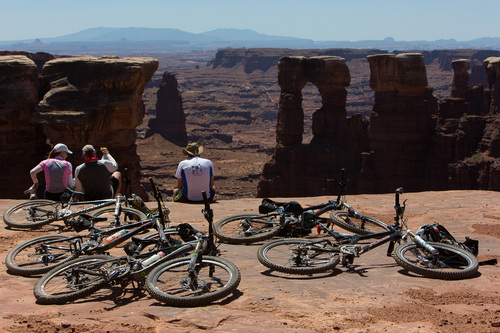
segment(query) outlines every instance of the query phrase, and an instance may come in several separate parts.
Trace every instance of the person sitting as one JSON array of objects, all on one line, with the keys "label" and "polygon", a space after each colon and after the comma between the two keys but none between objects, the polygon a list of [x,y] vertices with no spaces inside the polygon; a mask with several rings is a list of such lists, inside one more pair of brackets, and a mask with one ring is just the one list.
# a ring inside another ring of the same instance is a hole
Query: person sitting
[{"label": "person sitting", "polygon": [[65,144],[57,143],[53,148],[49,154],[48,159],[42,161],[30,171],[30,174],[33,184],[29,189],[25,191],[25,194],[30,194],[30,199],[36,199],[36,192],[38,188],[38,181],[37,174],[42,171],[44,172],[46,186],[44,194],[45,199],[57,201],[61,201],[61,196],[66,188],[70,187],[71,189],[75,185],[74,180],[72,177],[72,166],[70,162],[66,161],[68,154],[72,154],[72,153]]},{"label": "person sitting", "polygon": [[118,165],[114,158],[110,154],[107,148],[101,148],[103,155],[100,161],[96,156],[96,151],[92,145],[88,144],[83,147],[82,152],[85,162],[78,166],[75,171],[75,190],[79,192],[84,192],[84,201],[100,200],[114,198],[120,193],[121,187],[121,173],[117,171]]},{"label": "person sitting", "polygon": [[177,188],[174,192],[174,201],[181,202],[203,202],[202,191],[206,192],[209,201],[213,201],[215,195],[214,182],[214,168],[213,163],[208,159],[202,158],[198,156],[203,152],[203,147],[198,145],[197,143],[191,143],[187,145],[187,147],[182,149],[182,153],[188,157],[188,158],[180,162],[176,172],[177,184]]}]

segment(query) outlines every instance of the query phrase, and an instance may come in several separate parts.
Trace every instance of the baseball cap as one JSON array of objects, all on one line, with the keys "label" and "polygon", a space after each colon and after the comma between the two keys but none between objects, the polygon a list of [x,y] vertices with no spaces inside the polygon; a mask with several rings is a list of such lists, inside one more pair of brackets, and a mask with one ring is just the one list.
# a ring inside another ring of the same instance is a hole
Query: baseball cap
[{"label": "baseball cap", "polygon": [[55,145],[53,149],[56,152],[65,152],[69,154],[72,154],[72,150],[71,152],[66,145],[61,143],[59,143]]}]

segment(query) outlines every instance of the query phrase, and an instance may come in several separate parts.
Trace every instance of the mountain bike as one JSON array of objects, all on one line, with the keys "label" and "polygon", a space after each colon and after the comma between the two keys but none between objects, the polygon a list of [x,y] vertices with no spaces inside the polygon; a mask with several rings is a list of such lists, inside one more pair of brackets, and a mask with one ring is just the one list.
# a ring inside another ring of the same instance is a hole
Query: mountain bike
[{"label": "mountain bike", "polygon": [[[233,292],[239,284],[241,277],[238,268],[228,260],[217,257],[218,251],[213,240],[211,225],[212,212],[206,199],[205,208],[202,212],[209,222],[209,235],[207,236],[191,227],[183,228],[180,232],[185,238],[186,242],[172,252],[160,256],[159,252],[146,260],[142,260],[133,255],[116,258],[100,255],[84,257],[68,262],[48,272],[37,282],[34,288],[34,295],[40,304],[61,304],[88,296],[100,289],[114,285],[119,285],[123,288],[132,283],[136,288],[141,288],[145,285],[152,296],[169,305],[182,306],[190,306],[205,305],[222,298]],[[177,258],[190,251],[194,251],[192,256]],[[165,282],[172,282],[168,289],[162,288]],[[162,229],[158,229],[162,239]],[[158,190],[153,186],[153,193]]]},{"label": "mountain bike", "polygon": [[[348,235],[334,232],[318,221],[321,229],[328,233],[331,238],[315,240],[301,239],[285,239],[268,242],[260,247],[257,254],[259,261],[265,266],[273,270],[285,273],[306,275],[310,274],[321,273],[334,268],[340,261],[344,267],[352,264],[355,258],[384,244],[390,243],[386,255],[391,256],[396,243],[403,241],[394,252],[396,262],[405,269],[416,274],[432,278],[447,279],[463,279],[475,275],[478,269],[478,260],[473,254],[461,248],[447,244],[434,242],[427,242],[407,228],[407,221],[404,217],[406,199],[401,206],[398,197],[404,191],[400,188],[396,189],[395,223],[389,227],[389,231],[370,235]],[[366,245],[358,245],[359,241],[379,238]]]},{"label": "mountain bike", "polygon": [[[111,249],[131,239],[133,243],[142,243],[136,236],[150,229],[160,227],[164,229],[165,238],[164,242],[159,242],[158,231],[146,235],[143,239],[156,240],[147,244],[156,247],[166,245],[170,246],[180,242],[177,227],[166,228],[165,224],[170,222],[168,218],[168,210],[162,209],[163,220],[159,220],[159,213],[146,220],[106,230],[99,230],[93,223],[106,220],[106,217],[97,217],[83,213],[75,220],[71,222],[71,227],[78,232],[89,230],[88,234],[69,235],[63,234],[46,235],[23,242],[12,249],[6,256],[5,263],[10,273],[18,275],[27,276],[43,274],[57,266],[83,255],[100,254],[105,254]],[[157,210],[163,206],[163,202],[159,200]],[[139,246],[136,244],[129,247]]]},{"label": "mountain bike", "polygon": [[388,230],[388,224],[369,216],[361,214],[347,204],[345,197],[345,170],[341,168],[341,174],[339,180],[339,192],[336,200],[330,200],[326,203],[304,208],[296,201],[280,202],[265,198],[259,208],[259,214],[244,214],[231,216],[218,221],[214,224],[214,233],[220,241],[235,244],[247,244],[266,240],[278,235],[286,237],[298,237],[306,235],[311,232],[311,226],[315,224],[312,220],[320,218],[322,214],[331,211],[328,223],[332,222],[345,229],[364,234],[370,234]]},{"label": "mountain bike", "polygon": [[[92,212],[92,215],[98,216],[112,212],[113,218],[108,227],[114,227],[129,223],[131,221],[141,221],[147,218],[145,214],[141,211],[130,207],[124,207],[127,203],[127,198],[121,195],[114,199],[110,199],[90,201],[76,201],[76,197],[84,194],[67,188],[66,191],[69,195],[69,202],[58,202],[44,199],[40,200],[32,200],[21,203],[10,208],[4,213],[3,218],[4,222],[12,228],[31,229],[39,228],[44,225],[57,221],[63,221],[66,226],[71,226],[71,223],[82,214]],[[91,205],[90,207],[82,208],[73,212],[76,206],[87,206]]]}]

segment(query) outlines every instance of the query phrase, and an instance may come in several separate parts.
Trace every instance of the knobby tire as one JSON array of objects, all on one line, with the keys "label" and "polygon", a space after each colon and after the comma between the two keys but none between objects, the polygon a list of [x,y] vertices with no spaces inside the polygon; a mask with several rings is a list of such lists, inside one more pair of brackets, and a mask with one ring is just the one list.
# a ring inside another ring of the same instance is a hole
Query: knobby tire
[{"label": "knobby tire", "polygon": [[276,271],[289,274],[306,275],[324,272],[334,268],[338,264],[340,259],[339,254],[334,252],[334,248],[325,244],[323,241],[319,243],[315,241],[304,239],[298,239],[290,238],[271,241],[259,247],[257,255],[260,263],[270,269]]},{"label": "knobby tire", "polygon": [[[187,307],[206,305],[223,298],[234,292],[240,283],[241,277],[239,270],[234,264],[227,260],[219,257],[203,256],[202,262],[197,264],[199,269],[197,282],[197,287],[192,290],[187,287],[188,275],[187,269],[192,257],[180,258],[168,261],[153,269],[148,275],[146,282],[146,287],[151,296],[160,301],[170,306]],[[212,276],[209,274],[211,269],[214,269]]]},{"label": "knobby tire", "polygon": [[115,207],[109,207],[93,211],[90,214],[95,217],[107,217],[107,221],[99,222],[99,228],[103,229],[107,229],[107,227],[102,227],[107,223],[109,228],[116,227],[133,223],[146,220],[147,218],[143,212],[133,208],[127,207],[121,207],[121,212],[119,218],[118,225],[114,226],[111,223],[115,222],[114,211],[115,213]]},{"label": "knobby tire", "polygon": [[471,253],[459,247],[441,243],[428,242],[427,243],[439,251],[439,255],[434,255],[422,247],[414,243],[404,243],[398,246],[395,251],[395,259],[398,264],[405,269],[416,274],[431,278],[451,280],[463,279],[471,277],[475,275],[479,266],[477,258]]},{"label": "knobby tire", "polygon": [[214,225],[214,234],[220,241],[232,244],[247,244],[266,240],[272,238],[280,232],[281,228],[279,221],[276,215],[248,214],[241,214],[228,217],[218,221]]},{"label": "knobby tire", "polygon": [[26,201],[12,207],[5,211],[3,218],[4,222],[9,226],[13,228],[30,229],[35,229],[59,219],[54,215],[54,211],[62,204],[49,200],[42,199],[38,200],[34,200]]},{"label": "knobby tire", "polygon": [[[53,269],[41,277],[35,285],[34,290],[34,294],[39,304],[62,304],[86,297],[106,286],[107,283],[99,272],[99,267],[103,267],[109,265],[108,259],[112,261],[113,257],[105,255],[93,255],[79,258],[66,263]],[[85,273],[88,271],[94,274]]]},{"label": "knobby tire", "polygon": [[[47,235],[35,238],[22,243],[13,248],[6,256],[5,263],[9,271],[13,274],[24,276],[40,275],[46,273],[55,267],[76,258],[77,254],[72,254],[69,245],[69,241],[64,240],[69,239],[73,236],[61,234],[54,235]],[[46,248],[41,245],[50,241],[58,241],[51,245],[47,244]]]},{"label": "knobby tire", "polygon": [[388,231],[389,227],[386,223],[372,217],[364,215],[359,214],[352,214],[345,210],[339,211],[334,211],[330,213],[330,217],[333,223],[338,226],[346,230],[359,235],[366,235]]}]

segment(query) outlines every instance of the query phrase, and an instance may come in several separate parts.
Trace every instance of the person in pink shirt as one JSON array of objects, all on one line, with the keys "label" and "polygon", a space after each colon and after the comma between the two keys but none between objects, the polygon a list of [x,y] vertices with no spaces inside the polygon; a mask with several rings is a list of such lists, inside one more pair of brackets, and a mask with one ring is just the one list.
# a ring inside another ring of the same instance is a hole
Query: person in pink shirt
[{"label": "person in pink shirt", "polygon": [[73,188],[75,184],[72,174],[72,166],[70,162],[66,161],[68,154],[72,154],[72,153],[65,144],[57,143],[53,148],[49,154],[48,159],[42,161],[30,171],[30,174],[33,184],[25,193],[30,195],[30,199],[36,198],[36,192],[38,188],[38,181],[37,174],[43,171],[44,173],[46,185],[44,196],[47,199],[57,201],[61,201],[61,196],[66,188]]}]

